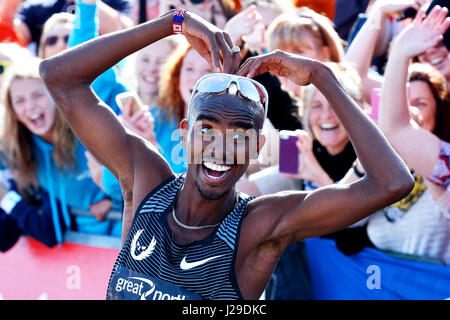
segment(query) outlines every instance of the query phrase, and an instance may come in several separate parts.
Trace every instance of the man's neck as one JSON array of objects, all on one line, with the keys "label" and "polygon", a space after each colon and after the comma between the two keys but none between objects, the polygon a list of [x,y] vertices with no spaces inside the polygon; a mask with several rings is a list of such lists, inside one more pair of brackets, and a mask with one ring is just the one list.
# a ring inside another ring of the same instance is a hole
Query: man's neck
[{"label": "man's neck", "polygon": [[228,192],[222,197],[216,200],[211,200],[204,197],[197,188],[194,181],[187,176],[183,186],[179,192],[177,198],[175,205],[176,214],[179,220],[185,224],[193,226],[212,225],[222,221],[233,209],[236,204],[237,198],[237,194],[234,188]]}]

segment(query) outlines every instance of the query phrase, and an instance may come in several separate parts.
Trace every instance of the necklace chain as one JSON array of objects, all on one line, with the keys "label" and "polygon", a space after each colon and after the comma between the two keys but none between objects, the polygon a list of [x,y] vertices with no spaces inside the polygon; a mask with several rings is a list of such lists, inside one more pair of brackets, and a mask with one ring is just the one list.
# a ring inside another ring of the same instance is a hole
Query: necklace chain
[{"label": "necklace chain", "polygon": [[193,226],[187,225],[179,221],[176,217],[174,207],[172,210],[172,214],[173,218],[176,223],[176,224],[185,229],[192,230],[198,230],[215,227],[219,225],[220,223],[220,222],[216,224],[210,225],[197,226]]},{"label": "necklace chain", "polygon": [[[178,220],[175,214],[175,207],[173,207],[172,210],[172,216],[177,225],[185,229],[190,230],[200,230],[208,228],[212,228],[218,226],[221,222],[211,225],[195,226],[187,225]],[[239,197],[236,197],[236,201],[235,206],[239,203]]]}]

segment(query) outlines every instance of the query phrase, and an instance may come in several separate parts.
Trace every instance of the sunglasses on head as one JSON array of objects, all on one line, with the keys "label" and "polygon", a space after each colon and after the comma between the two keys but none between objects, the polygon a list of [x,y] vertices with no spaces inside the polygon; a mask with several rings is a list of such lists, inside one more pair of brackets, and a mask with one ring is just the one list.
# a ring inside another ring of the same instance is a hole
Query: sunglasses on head
[{"label": "sunglasses on head", "polygon": [[6,70],[10,64],[10,61],[6,60],[4,61],[0,61],[0,76],[2,76],[6,71]]},{"label": "sunglasses on head", "polygon": [[267,117],[268,105],[268,94],[265,88],[258,82],[249,78],[240,76],[221,73],[213,73],[202,76],[197,82],[192,93],[189,105],[189,107],[195,95],[200,92],[203,93],[219,93],[228,90],[233,83],[235,84],[240,94],[247,99],[255,102],[259,102],[264,106],[265,118]]},{"label": "sunglasses on head", "polygon": [[45,45],[48,46],[55,46],[58,41],[58,39],[62,39],[66,45],[68,43],[69,35],[66,35],[62,37],[56,36],[52,36],[48,37],[45,41]]}]

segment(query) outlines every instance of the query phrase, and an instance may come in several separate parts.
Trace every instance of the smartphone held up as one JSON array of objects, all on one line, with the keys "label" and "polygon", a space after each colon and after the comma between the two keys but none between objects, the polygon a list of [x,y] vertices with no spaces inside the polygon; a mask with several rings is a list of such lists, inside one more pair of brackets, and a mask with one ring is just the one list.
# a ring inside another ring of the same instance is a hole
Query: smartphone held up
[{"label": "smartphone held up", "polygon": [[296,144],[298,140],[297,133],[294,131],[284,130],[280,130],[279,159],[279,170],[281,173],[292,174],[297,174],[299,166],[299,151]]},{"label": "smartphone held up", "polygon": [[138,95],[135,91],[128,91],[118,94],[116,97],[116,102],[121,110],[123,111],[124,110],[124,106],[128,105],[132,102],[131,109],[131,114],[134,114],[136,111],[141,110],[147,111],[148,109],[144,104]]}]

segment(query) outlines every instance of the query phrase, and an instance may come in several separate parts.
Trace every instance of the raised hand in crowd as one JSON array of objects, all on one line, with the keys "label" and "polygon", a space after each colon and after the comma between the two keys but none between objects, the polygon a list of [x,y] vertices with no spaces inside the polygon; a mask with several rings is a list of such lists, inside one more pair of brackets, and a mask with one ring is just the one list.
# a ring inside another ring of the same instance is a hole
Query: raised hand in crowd
[{"label": "raised hand in crowd", "polygon": [[[412,23],[399,34],[392,47],[385,73],[385,83],[382,88],[378,124],[385,133],[389,140],[409,166],[422,176],[430,177],[440,152],[442,137],[438,137],[427,129],[420,127],[416,122],[412,121],[408,104],[406,85],[408,74],[408,69],[411,58],[434,46],[442,40],[442,35],[450,25],[450,18],[446,18],[449,9],[436,6],[424,20],[425,11],[421,9]],[[421,152],[417,152],[420,145]]]},{"label": "raised hand in crowd", "polygon": [[230,34],[232,40],[236,45],[240,46],[243,44],[245,36],[250,35],[255,29],[258,24],[262,22],[262,18],[261,14],[257,11],[256,6],[252,5],[247,8],[228,20],[224,28],[224,30]]},{"label": "raised hand in crowd", "polygon": [[450,18],[447,18],[448,10],[447,8],[443,8],[436,6],[425,19],[425,9],[419,10],[412,24],[410,24],[399,34],[394,43],[396,53],[405,57],[412,58],[423,52],[429,48],[433,47],[441,41],[443,40],[443,35],[450,25]]},{"label": "raised hand in crowd", "polygon": [[398,16],[401,12],[408,8],[415,8],[413,9],[418,10],[423,6],[430,2],[430,0],[400,0],[394,1],[382,0],[378,0],[374,2],[373,7],[369,9],[374,12],[380,23],[387,19],[385,18]]},{"label": "raised hand in crowd", "polygon": [[373,57],[382,54],[380,47],[385,48],[390,40],[390,32],[386,25],[386,21],[390,18],[395,18],[404,10],[411,7],[417,10],[426,4],[430,0],[401,0],[397,1],[377,0],[373,4],[369,9],[367,16],[367,20],[362,27],[348,48],[345,54],[345,62],[350,63],[358,72],[362,81],[364,97],[366,101],[370,102],[370,96],[372,88],[379,88],[383,81],[383,77],[372,72],[369,72]]}]

